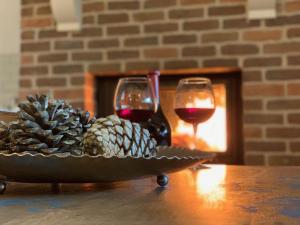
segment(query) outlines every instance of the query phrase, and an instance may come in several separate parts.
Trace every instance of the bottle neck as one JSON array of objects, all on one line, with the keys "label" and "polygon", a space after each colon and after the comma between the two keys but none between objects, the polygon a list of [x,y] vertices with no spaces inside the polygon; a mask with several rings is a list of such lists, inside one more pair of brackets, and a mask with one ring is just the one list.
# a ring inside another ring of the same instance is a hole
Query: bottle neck
[{"label": "bottle neck", "polygon": [[148,77],[151,81],[154,93],[155,98],[157,102],[159,108],[160,103],[159,88],[159,75],[160,75],[159,71],[154,71],[149,73]]}]

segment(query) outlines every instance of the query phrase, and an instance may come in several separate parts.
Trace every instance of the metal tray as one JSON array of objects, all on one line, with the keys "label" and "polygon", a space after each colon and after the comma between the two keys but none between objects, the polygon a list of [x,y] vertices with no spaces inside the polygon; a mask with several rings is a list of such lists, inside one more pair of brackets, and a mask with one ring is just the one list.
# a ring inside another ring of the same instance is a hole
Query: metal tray
[{"label": "metal tray", "polygon": [[75,156],[51,155],[47,156],[40,154],[33,155],[28,153],[16,154],[0,154],[0,175],[3,176],[0,180],[7,181],[33,183],[88,183],[120,181],[141,178],[151,176],[157,176],[172,172],[175,172],[191,166],[197,163],[201,163],[210,160],[214,157],[213,153],[202,152],[197,150],[190,150],[174,147],[160,147],[156,157],[146,158],[140,158],[126,157],[122,158],[114,157],[107,158],[103,156],[90,156],[86,155],[80,156]]}]

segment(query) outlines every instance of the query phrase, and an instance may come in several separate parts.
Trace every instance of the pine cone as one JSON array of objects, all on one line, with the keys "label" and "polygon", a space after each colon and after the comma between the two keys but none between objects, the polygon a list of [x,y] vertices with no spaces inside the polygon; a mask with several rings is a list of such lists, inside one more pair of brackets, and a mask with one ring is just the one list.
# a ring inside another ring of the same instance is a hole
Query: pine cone
[{"label": "pine cone", "polygon": [[10,128],[11,152],[21,152],[25,151],[34,152],[39,152],[44,154],[61,153],[70,153],[74,155],[79,155],[83,154],[81,143],[83,135],[86,129],[90,127],[94,120],[95,119],[89,120],[90,114],[77,109],[74,109],[63,100],[57,100],[51,99],[50,101],[46,95],[36,95],[36,97],[28,96],[27,98],[29,102],[25,103],[19,104],[20,110],[17,114],[18,120],[11,123]]},{"label": "pine cone", "polygon": [[9,125],[2,121],[0,121],[0,152],[8,152],[8,151],[10,148],[9,130]]},{"label": "pine cone", "polygon": [[90,129],[84,134],[83,144],[85,153],[92,155],[103,155],[108,157],[115,156],[122,157],[126,156],[143,157],[141,156],[147,157],[152,156],[156,154],[156,142],[154,138],[150,138],[150,134],[148,130],[142,128],[139,124],[130,122],[129,120],[125,120],[118,117],[119,116],[111,115],[109,117],[97,119]]}]

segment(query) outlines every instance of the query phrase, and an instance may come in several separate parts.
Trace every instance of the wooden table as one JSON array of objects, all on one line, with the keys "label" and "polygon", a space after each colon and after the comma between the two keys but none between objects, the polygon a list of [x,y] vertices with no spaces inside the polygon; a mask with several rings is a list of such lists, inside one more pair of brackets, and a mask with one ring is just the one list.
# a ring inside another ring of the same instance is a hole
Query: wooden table
[{"label": "wooden table", "polygon": [[166,188],[158,188],[155,178],[110,184],[62,185],[63,192],[59,194],[52,194],[48,185],[16,184],[9,184],[7,192],[0,197],[0,225],[7,225],[40,224],[44,225],[57,224],[76,224],[92,225],[96,224],[115,225],[155,224],[176,225],[210,224],[214,225],[231,224],[252,225],[256,224],[263,225],[300,224],[300,167],[265,167],[231,166],[217,165],[209,169],[193,170],[189,169],[170,176],[170,185]]}]

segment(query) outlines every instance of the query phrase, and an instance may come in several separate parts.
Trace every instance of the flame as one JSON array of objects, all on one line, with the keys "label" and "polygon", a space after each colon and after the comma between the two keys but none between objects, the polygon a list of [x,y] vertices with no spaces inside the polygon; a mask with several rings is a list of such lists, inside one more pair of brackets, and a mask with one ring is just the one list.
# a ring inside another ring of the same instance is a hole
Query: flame
[{"label": "flame", "polygon": [[[216,100],[216,108],[214,113],[210,119],[203,123],[199,124],[197,129],[196,140],[195,139],[192,125],[183,121],[178,118],[177,125],[173,131],[173,141],[172,139],[174,145],[179,145],[187,147],[191,149],[200,149],[206,151],[225,152],[227,148],[226,118],[225,99],[225,88],[221,86],[214,89]],[[203,107],[210,108],[212,103],[208,100],[203,100],[195,97],[192,102],[186,104],[186,108],[193,107]]]},{"label": "flame", "polygon": [[226,176],[227,168],[225,165],[214,165],[207,169],[202,169],[198,171],[196,178],[196,182],[197,194],[203,198],[204,202],[205,203],[210,207],[217,207],[220,203],[225,201],[226,195],[226,191],[224,185]]}]

